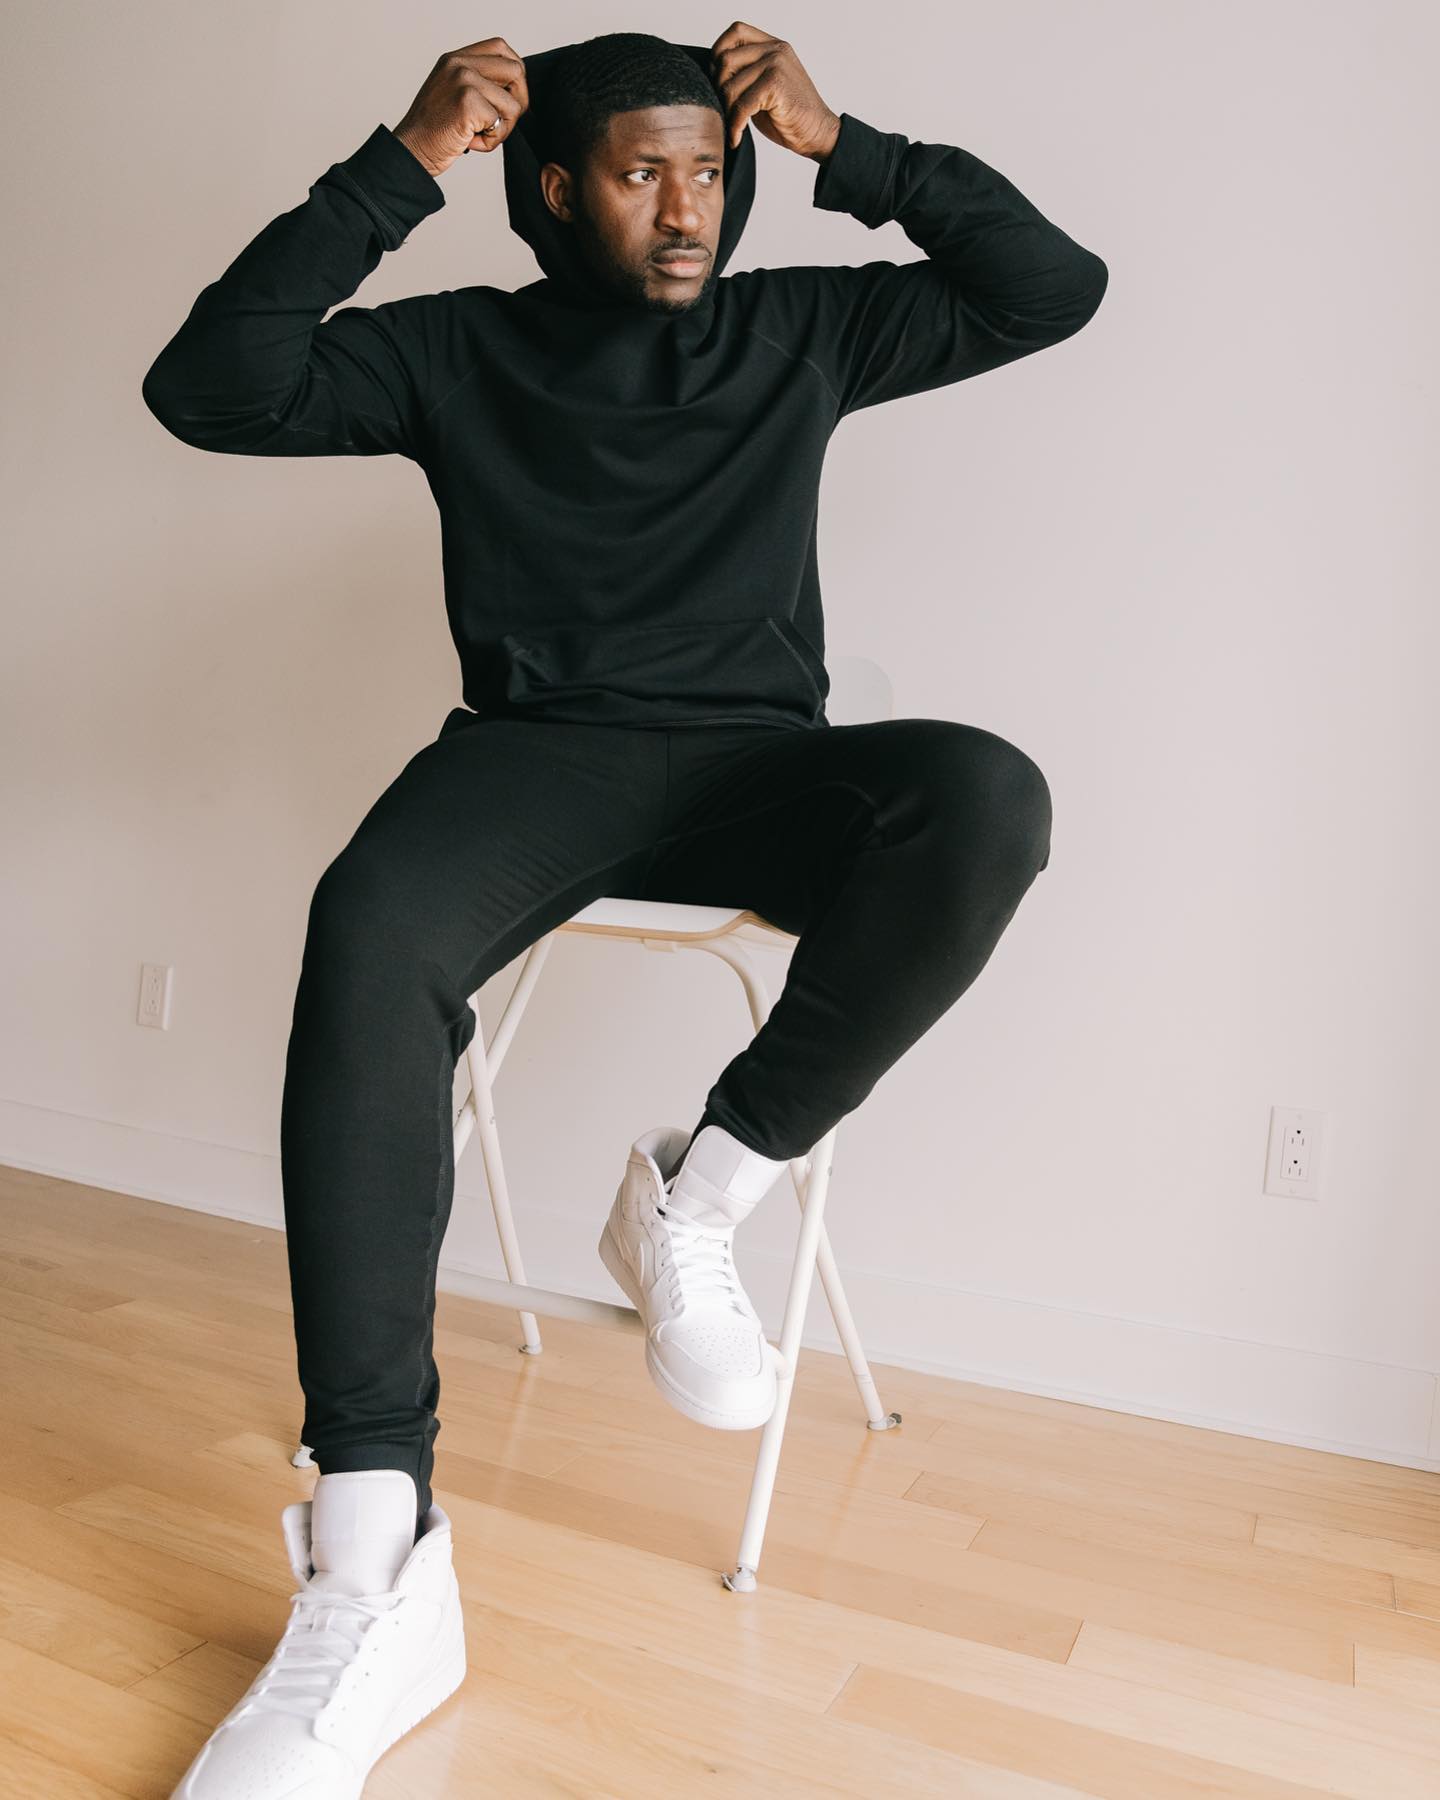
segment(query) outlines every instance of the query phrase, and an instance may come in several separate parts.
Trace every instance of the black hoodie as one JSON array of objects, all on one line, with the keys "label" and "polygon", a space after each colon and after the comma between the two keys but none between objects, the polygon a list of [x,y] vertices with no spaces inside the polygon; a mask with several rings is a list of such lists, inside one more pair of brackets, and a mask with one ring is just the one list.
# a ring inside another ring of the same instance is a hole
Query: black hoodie
[{"label": "black hoodie", "polygon": [[[510,225],[534,250],[545,277],[511,292],[480,284],[368,307],[340,305],[420,221],[446,204],[442,187],[385,124],[314,182],[305,201],[272,221],[203,292],[144,378],[144,402],[172,434],[196,448],[246,455],[403,454],[422,468],[440,511],[446,605],[468,706],[482,717],[531,717],[664,728],[745,723],[824,728],[828,683],[816,540],[819,483],[828,439],[842,418],[862,408],[963,380],[1065,339],[1092,317],[1107,286],[1107,265],[1047,220],[1007,179],[966,150],[881,130],[846,111],[833,152],[816,170],[813,205],[849,213],[869,229],[897,220],[924,259],[761,269],[723,277],[754,200],[755,148],[749,126],[723,159],[724,213],[712,272],[691,309],[667,315],[603,290],[543,198],[529,130],[559,49],[524,58],[531,106],[501,150]],[[709,74],[709,49],[682,46]]]}]

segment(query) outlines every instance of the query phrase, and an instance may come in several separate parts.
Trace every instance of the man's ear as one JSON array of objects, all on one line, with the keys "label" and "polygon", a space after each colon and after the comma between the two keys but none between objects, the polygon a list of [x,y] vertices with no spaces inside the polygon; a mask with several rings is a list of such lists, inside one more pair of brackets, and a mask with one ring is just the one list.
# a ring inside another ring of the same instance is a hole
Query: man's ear
[{"label": "man's ear", "polygon": [[540,169],[540,182],[543,198],[552,215],[567,223],[574,223],[575,185],[568,170],[558,163],[548,162]]}]

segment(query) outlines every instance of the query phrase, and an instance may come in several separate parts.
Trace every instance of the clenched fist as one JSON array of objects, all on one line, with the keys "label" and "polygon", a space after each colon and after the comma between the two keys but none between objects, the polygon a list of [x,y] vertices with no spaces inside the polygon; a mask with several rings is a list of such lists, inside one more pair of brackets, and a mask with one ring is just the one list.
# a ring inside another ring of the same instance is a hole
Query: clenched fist
[{"label": "clenched fist", "polygon": [[433,177],[438,178],[463,154],[473,148],[488,152],[504,141],[529,103],[523,61],[502,37],[495,36],[441,55],[394,134],[406,145]]}]

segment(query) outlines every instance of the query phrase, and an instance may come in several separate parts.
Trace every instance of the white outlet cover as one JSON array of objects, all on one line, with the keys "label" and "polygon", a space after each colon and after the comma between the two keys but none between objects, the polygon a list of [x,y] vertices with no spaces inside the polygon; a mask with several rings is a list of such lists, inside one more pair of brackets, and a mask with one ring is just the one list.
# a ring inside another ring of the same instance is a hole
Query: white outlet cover
[{"label": "white outlet cover", "polygon": [[[1326,1155],[1325,1113],[1321,1110],[1279,1106],[1272,1106],[1264,1192],[1271,1195],[1317,1201],[1320,1196],[1320,1174]],[[1308,1141],[1309,1171],[1304,1181],[1287,1179],[1283,1174],[1284,1149],[1287,1136],[1296,1125],[1302,1128]]]},{"label": "white outlet cover", "polygon": [[139,1000],[137,1008],[137,1023],[142,1026],[164,1030],[169,1029],[174,969],[172,965],[143,964],[142,967]]}]

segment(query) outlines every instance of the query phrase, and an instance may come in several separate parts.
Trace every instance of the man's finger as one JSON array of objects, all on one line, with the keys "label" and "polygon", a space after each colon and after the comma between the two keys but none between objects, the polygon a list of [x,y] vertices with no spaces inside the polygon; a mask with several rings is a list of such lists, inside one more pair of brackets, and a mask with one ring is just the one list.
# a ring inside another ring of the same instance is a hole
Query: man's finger
[{"label": "man's finger", "polygon": [[730,112],[727,130],[730,136],[732,149],[737,146],[746,125],[755,112],[765,110],[770,82],[770,71],[764,67],[743,89],[729,97]]}]

